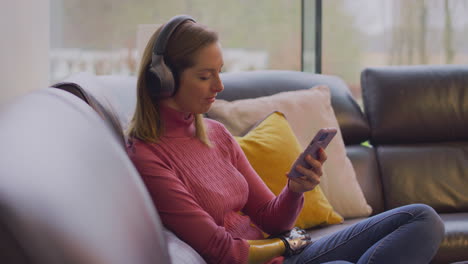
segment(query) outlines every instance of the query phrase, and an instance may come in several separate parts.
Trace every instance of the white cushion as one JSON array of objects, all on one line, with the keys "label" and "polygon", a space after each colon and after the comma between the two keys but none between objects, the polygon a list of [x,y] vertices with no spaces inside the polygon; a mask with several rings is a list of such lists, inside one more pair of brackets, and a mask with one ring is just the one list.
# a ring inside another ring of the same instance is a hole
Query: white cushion
[{"label": "white cushion", "polygon": [[166,229],[163,230],[165,237],[170,257],[173,264],[206,264],[203,258],[191,247],[183,241],[181,240],[174,234],[170,231]]}]

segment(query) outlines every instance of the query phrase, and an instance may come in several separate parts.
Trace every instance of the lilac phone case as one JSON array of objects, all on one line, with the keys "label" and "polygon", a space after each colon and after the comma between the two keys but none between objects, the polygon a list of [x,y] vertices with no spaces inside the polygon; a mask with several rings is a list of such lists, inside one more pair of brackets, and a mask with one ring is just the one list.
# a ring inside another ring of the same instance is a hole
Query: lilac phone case
[{"label": "lilac phone case", "polygon": [[318,159],[318,151],[320,147],[325,149],[338,131],[334,128],[323,128],[318,131],[316,135],[312,140],[307,147],[296,160],[292,166],[290,172],[288,173],[288,177],[293,178],[304,176],[296,170],[296,165],[301,165],[306,168],[312,168],[305,159],[306,155],[310,154],[313,158]]}]

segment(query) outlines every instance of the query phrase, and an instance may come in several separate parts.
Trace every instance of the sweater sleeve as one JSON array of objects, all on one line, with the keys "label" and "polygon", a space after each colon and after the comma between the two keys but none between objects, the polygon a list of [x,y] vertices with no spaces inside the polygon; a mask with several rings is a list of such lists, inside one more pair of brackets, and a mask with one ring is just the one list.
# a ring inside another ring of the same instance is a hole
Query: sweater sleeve
[{"label": "sweater sleeve", "polygon": [[296,193],[289,190],[288,186],[285,186],[280,194],[276,198],[250,164],[240,146],[228,131],[233,147],[234,155],[237,168],[244,176],[248,182],[249,192],[248,201],[243,209],[244,213],[248,215],[256,225],[260,227],[265,232],[271,234],[277,234],[291,229],[293,226],[303,206],[303,194]]},{"label": "sweater sleeve", "polygon": [[172,231],[180,238],[191,246],[209,263],[247,263],[249,245],[245,240],[232,237],[223,227],[217,225],[212,217],[197,204],[196,200],[183,183],[167,165],[148,149],[140,147],[137,152],[129,151],[129,155],[140,174],[158,211],[161,220],[165,227]]}]

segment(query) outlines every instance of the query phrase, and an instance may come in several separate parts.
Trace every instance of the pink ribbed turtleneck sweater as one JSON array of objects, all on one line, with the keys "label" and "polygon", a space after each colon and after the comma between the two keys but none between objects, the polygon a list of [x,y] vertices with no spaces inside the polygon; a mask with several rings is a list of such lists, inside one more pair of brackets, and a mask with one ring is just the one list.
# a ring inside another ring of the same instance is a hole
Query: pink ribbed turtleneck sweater
[{"label": "pink ribbed turtleneck sweater", "polygon": [[[140,140],[133,140],[128,146],[128,153],[142,177],[148,189],[164,225],[196,250],[209,263],[247,263],[249,245],[246,240],[263,239],[262,230],[267,233],[274,234],[290,229],[302,207],[303,195],[289,191],[286,186],[276,198],[252,168],[240,147],[223,125],[213,120],[205,119],[208,135],[214,147],[208,147],[195,137],[194,117],[163,106],[161,116],[165,125],[165,134],[158,144],[144,142]],[[282,257],[273,260],[268,263],[282,263]]]}]

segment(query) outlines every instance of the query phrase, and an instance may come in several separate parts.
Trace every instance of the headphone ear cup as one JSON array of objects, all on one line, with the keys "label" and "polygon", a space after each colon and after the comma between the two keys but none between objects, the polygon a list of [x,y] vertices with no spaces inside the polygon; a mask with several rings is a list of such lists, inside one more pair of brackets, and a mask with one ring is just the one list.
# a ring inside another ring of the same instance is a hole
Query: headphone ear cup
[{"label": "headphone ear cup", "polygon": [[160,80],[157,75],[152,72],[148,69],[145,74],[146,82],[147,89],[150,96],[153,100],[157,100],[159,96],[158,95],[158,91],[160,90],[161,84]]},{"label": "headphone ear cup", "polygon": [[152,62],[148,71],[146,75],[148,87],[150,91],[151,96],[156,99],[162,99],[170,97],[175,94],[175,82],[173,74],[169,67],[165,64],[163,56],[153,54]]}]

